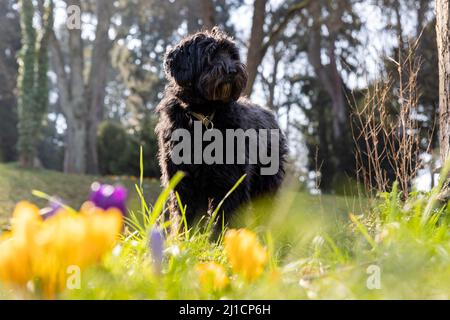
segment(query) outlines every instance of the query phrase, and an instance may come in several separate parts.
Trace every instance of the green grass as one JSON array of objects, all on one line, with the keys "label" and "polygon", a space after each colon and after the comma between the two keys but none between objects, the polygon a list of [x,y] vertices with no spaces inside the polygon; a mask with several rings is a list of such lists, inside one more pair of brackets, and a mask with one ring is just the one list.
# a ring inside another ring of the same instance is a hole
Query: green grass
[{"label": "green grass", "polygon": [[[48,194],[57,196],[64,200],[68,205],[74,208],[78,208],[88,198],[91,183],[96,181],[113,184],[119,183],[130,189],[130,197],[128,206],[131,210],[135,209],[141,204],[138,196],[134,191],[135,178],[127,177],[101,177],[84,175],[66,174],[54,171],[46,170],[27,170],[20,168],[15,164],[0,164],[0,229],[5,226],[17,202],[23,200],[28,200],[35,203],[41,207],[46,205],[46,201],[38,198],[32,195],[32,190],[37,190],[42,191]],[[159,186],[159,181],[152,179],[145,179],[143,186],[146,198],[154,202],[161,190]]]},{"label": "green grass", "polygon": [[[255,283],[247,283],[238,277],[233,279],[229,287],[221,292],[205,291],[200,288],[194,270],[194,265],[200,261],[214,261],[225,264],[231,274],[221,241],[199,228],[191,229],[189,239],[184,231],[175,236],[168,236],[163,276],[152,274],[151,255],[147,247],[146,233],[135,233],[121,243],[120,248],[99,268],[91,269],[80,290],[66,291],[65,298],[102,299],[214,299],[222,298],[247,299],[448,299],[450,295],[450,255],[449,210],[441,207],[439,203],[431,204],[431,215],[426,219],[422,219],[433,198],[433,194],[416,195],[404,204],[396,192],[382,196],[378,204],[370,210],[367,206],[363,211],[350,210],[355,214],[349,214],[348,199],[330,196],[313,197],[302,194],[288,192],[275,204],[256,204],[252,210],[247,210],[233,222],[234,226],[246,226],[256,231],[269,250],[271,259],[264,274]],[[379,274],[379,288],[376,278]],[[209,225],[206,219],[204,226]]]},{"label": "green grass", "polygon": [[[122,240],[101,265],[93,267],[83,272],[81,289],[67,290],[61,294],[61,298],[95,299],[348,299],[450,299],[450,207],[439,201],[440,185],[429,193],[413,193],[405,203],[394,187],[394,192],[381,195],[374,201],[356,197],[312,196],[305,193],[286,191],[275,201],[262,201],[242,210],[233,220],[223,224],[220,212],[214,222],[207,217],[197,226],[186,231],[182,223],[178,233],[170,233],[170,224],[162,220],[166,212],[163,205],[169,194],[166,189],[158,200],[149,196],[151,187],[144,184],[142,190],[139,181],[134,181],[137,185],[137,192],[133,192],[132,215]],[[232,274],[222,242],[224,231],[232,227],[245,227],[256,232],[260,240],[267,248],[270,258],[261,277],[250,284]],[[73,195],[74,204],[82,202],[87,193],[76,195],[78,190],[86,190],[94,177],[69,176],[51,172],[22,172],[12,166],[0,166],[1,178],[7,183],[0,183],[2,189],[6,185],[10,192],[23,192],[8,200],[11,208],[15,201],[30,196],[22,188],[29,190],[37,188],[50,194]],[[220,291],[204,290],[200,287],[194,266],[202,261],[213,261],[223,264],[231,278],[230,286]],[[165,255],[162,275],[154,273],[147,235],[157,221],[166,231]],[[208,228],[213,222],[216,232],[209,232]],[[133,191],[130,181],[124,182]]]}]

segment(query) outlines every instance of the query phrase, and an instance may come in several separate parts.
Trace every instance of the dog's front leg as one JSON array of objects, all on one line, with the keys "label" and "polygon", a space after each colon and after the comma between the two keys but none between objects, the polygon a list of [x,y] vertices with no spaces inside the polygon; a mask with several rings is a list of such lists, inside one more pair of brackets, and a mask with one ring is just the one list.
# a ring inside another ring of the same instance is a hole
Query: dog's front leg
[{"label": "dog's front leg", "polygon": [[177,234],[179,230],[181,213],[180,210],[175,192],[176,191],[172,191],[167,202],[168,206],[169,214],[169,219],[171,223],[171,231],[172,235],[176,235]]}]

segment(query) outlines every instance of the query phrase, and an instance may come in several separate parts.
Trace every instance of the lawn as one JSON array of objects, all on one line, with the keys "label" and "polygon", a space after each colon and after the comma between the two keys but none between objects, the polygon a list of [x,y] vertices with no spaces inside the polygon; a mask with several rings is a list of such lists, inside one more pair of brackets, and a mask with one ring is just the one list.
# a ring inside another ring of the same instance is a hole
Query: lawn
[{"label": "lawn", "polygon": [[[184,228],[183,222],[177,232],[171,232],[171,225],[159,219],[165,213],[163,206],[169,192],[162,192],[159,200],[154,201],[160,190],[156,181],[146,181],[143,186],[144,199],[138,197],[134,189],[134,179],[71,176],[47,171],[22,171],[13,166],[1,165],[0,171],[2,194],[2,217],[7,218],[17,200],[30,199],[41,205],[46,204],[30,196],[31,189],[38,189],[63,198],[76,209],[87,196],[90,183],[95,180],[106,182],[120,182],[131,190],[129,206],[131,213],[119,242],[106,253],[101,261],[83,269],[80,285],[76,289],[63,286],[60,290],[40,291],[39,285],[46,282],[44,274],[55,280],[55,275],[66,277],[66,268],[43,265],[41,255],[36,260],[38,275],[33,290],[0,290],[0,297],[11,298],[140,299],[413,299],[420,298],[450,299],[450,211],[447,204],[438,201],[439,187],[428,193],[412,193],[406,203],[395,189],[390,193],[382,194],[372,201],[358,197],[342,197],[330,195],[314,196],[302,192],[286,190],[274,201],[257,202],[225,223],[220,215],[205,218],[196,226]],[[55,240],[44,254],[50,254],[53,244],[59,249],[57,257],[63,261],[80,245],[83,252],[111,230],[98,224],[99,233],[83,242],[73,243],[72,228],[61,219],[61,230],[55,233]],[[15,261],[14,254],[2,257],[11,268]],[[7,274],[3,277],[13,277],[15,273]],[[105,220],[105,227],[111,223]]]},{"label": "lawn", "polygon": [[[5,165],[0,163],[0,227],[6,224],[16,203],[21,200],[29,200],[41,207],[46,205],[46,200],[40,199],[32,195],[32,190],[37,190],[59,197],[66,203],[74,208],[78,208],[88,197],[90,190],[90,186],[94,181],[98,181],[102,183],[116,184],[116,183],[124,185],[130,192],[128,207],[131,209],[137,208],[139,202],[134,185],[138,180],[133,177],[103,177],[69,174],[63,174],[59,172],[47,170],[25,170],[19,167],[15,164],[9,164]],[[156,199],[160,191],[159,181],[155,179],[144,179],[145,196],[152,201]]]},{"label": "lawn", "polygon": [[[139,196],[135,190],[135,185],[138,181],[136,177],[110,177],[69,174],[48,170],[31,170],[19,168],[16,164],[0,164],[0,225],[6,225],[16,203],[22,200],[28,200],[42,207],[48,204],[46,200],[38,198],[32,194],[32,190],[39,190],[49,195],[58,197],[71,207],[78,208],[88,197],[91,184],[95,181],[111,184],[121,184],[129,190],[128,209],[135,211],[139,208],[140,204]],[[325,219],[337,221],[340,217],[344,217],[349,211],[360,208],[361,204],[355,197],[350,198],[327,195],[319,197],[302,192],[291,192],[289,198],[290,206],[289,219],[298,219],[295,209],[303,214],[321,217],[325,215]],[[153,204],[161,191],[159,181],[155,179],[144,179],[143,187],[147,201]],[[239,217],[233,222],[238,225],[251,225],[261,221],[255,220],[255,216],[249,214]],[[278,212],[276,216],[282,216]]]}]

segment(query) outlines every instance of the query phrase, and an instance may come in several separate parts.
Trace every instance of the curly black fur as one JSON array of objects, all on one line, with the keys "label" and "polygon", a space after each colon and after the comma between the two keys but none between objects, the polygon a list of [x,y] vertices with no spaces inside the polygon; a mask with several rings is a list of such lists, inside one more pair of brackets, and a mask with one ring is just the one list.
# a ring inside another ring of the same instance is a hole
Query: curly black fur
[{"label": "curly black fur", "polygon": [[[279,129],[277,122],[271,113],[239,96],[246,85],[247,77],[245,65],[241,62],[238,50],[232,39],[216,28],[211,31],[199,32],[185,38],[176,46],[167,52],[164,64],[166,75],[169,81],[163,99],[157,107],[160,117],[156,130],[159,146],[159,161],[162,173],[161,182],[165,186],[177,171],[184,171],[186,176],[176,188],[183,203],[188,205],[187,216],[191,219],[198,213],[212,212],[219,202],[243,174],[247,175],[242,184],[227,198],[222,207],[225,214],[229,214],[252,198],[277,192],[284,178],[284,165],[287,149],[284,137],[281,133],[279,144],[280,167],[276,175],[260,175],[261,164],[187,164],[175,165],[170,158],[175,142],[171,141],[172,132],[182,127],[192,133],[194,118],[189,111],[209,115],[214,114],[214,127],[224,133],[226,129]],[[172,213],[178,213],[177,199],[172,195],[170,199],[169,208]]]}]

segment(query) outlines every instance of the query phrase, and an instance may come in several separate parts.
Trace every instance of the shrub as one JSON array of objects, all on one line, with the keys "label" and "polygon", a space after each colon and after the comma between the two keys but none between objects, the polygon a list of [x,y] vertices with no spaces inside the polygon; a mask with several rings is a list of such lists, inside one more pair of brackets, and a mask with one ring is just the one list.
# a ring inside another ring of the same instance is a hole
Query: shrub
[{"label": "shrub", "polygon": [[130,151],[131,140],[124,127],[116,122],[107,121],[100,124],[98,131],[98,146],[99,168],[101,174],[123,174],[126,170],[127,163],[130,157]]},{"label": "shrub", "polygon": [[145,117],[142,121],[138,129],[129,133],[120,123],[109,121],[104,122],[99,126],[98,137],[98,147],[99,165],[100,173],[104,175],[134,175],[140,170],[138,162],[140,146],[143,146],[143,156],[146,166],[143,173],[145,177],[159,177],[160,173],[158,164],[157,153],[158,148],[156,136],[154,131],[155,125],[155,120],[151,117]]}]

